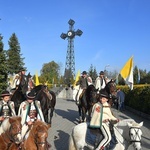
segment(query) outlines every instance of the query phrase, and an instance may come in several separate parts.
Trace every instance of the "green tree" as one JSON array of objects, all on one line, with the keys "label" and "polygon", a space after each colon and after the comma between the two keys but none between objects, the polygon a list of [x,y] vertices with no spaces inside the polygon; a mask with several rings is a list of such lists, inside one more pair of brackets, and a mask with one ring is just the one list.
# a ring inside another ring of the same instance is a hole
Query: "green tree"
[{"label": "green tree", "polygon": [[97,73],[96,68],[94,68],[92,64],[91,65],[88,72],[89,75],[92,79],[93,83],[94,83],[97,77]]},{"label": "green tree", "polygon": [[13,74],[13,73],[17,73],[19,68],[24,66],[24,61],[23,63],[24,58],[20,57],[22,56],[21,51],[20,44],[19,44],[17,36],[16,37],[15,33],[13,33],[8,42],[9,46],[9,48],[7,52],[7,58],[8,56],[7,61],[8,69],[8,73]]},{"label": "green tree", "polygon": [[4,90],[6,89],[7,85],[7,69],[6,58],[6,54],[3,48],[4,48],[4,45],[2,41],[3,38],[0,34],[0,93]]},{"label": "green tree", "polygon": [[58,83],[59,73],[60,68],[58,64],[56,62],[52,61],[48,63],[46,63],[44,64],[40,72],[41,72],[40,81],[43,83],[47,82],[50,83],[56,83],[54,84]]}]

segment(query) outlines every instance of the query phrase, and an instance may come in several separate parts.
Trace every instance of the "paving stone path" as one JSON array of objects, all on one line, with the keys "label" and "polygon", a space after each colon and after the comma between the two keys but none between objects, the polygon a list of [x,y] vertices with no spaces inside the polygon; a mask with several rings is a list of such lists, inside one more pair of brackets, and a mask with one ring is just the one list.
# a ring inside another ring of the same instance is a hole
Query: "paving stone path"
[{"label": "paving stone path", "polygon": [[[52,126],[49,130],[49,135],[48,140],[52,146],[51,149],[52,150],[68,150],[68,145],[69,137],[71,133],[72,127],[78,124],[78,111],[77,107],[75,103],[71,98],[71,96],[70,91],[64,91],[70,93],[66,95],[66,93],[60,94],[66,96],[62,98],[57,97],[57,101],[53,118],[52,122]],[[119,112],[115,109],[113,109],[114,115],[119,118],[122,119],[132,118],[133,119],[137,122],[139,123],[142,121],[144,121],[144,125],[142,128],[143,135],[142,136],[142,150],[150,150],[150,121],[142,118],[128,111],[127,110],[123,112]],[[128,150],[132,150],[131,146],[130,148],[129,146]]]}]

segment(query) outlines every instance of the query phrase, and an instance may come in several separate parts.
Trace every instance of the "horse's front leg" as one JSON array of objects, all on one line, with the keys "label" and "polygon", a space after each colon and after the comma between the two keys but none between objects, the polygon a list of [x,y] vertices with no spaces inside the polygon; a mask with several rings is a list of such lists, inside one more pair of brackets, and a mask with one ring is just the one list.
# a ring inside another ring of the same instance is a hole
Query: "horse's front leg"
[{"label": "horse's front leg", "polygon": [[83,107],[82,108],[82,122],[86,122],[86,117],[87,109]]},{"label": "horse's front leg", "polygon": [[53,116],[54,108],[50,108],[50,118],[48,123],[51,124],[52,124],[52,118]]},{"label": "horse's front leg", "polygon": [[83,122],[82,121],[82,111],[81,106],[78,105],[79,118],[79,123]]},{"label": "horse's front leg", "polygon": [[48,122],[48,110],[44,109],[46,110],[43,110],[44,119],[47,124]]}]

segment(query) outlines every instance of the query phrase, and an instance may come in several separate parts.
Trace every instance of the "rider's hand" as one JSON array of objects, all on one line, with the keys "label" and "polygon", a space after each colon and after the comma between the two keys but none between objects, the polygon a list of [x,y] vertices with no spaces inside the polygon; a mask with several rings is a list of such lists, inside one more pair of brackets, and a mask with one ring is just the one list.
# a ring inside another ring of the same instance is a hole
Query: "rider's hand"
[{"label": "rider's hand", "polygon": [[103,119],[103,123],[105,123],[109,121],[109,119],[105,119],[104,121]]},{"label": "rider's hand", "polygon": [[34,123],[32,121],[28,121],[27,123],[28,125],[32,125]]},{"label": "rider's hand", "polygon": [[119,120],[121,119],[117,119],[117,122],[121,121]]}]

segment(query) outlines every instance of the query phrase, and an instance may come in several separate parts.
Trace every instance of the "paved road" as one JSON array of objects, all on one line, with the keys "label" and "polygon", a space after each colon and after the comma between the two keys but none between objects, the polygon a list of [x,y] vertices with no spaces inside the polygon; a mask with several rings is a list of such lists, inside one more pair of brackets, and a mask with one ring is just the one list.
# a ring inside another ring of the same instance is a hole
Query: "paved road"
[{"label": "paved road", "polygon": [[[51,144],[52,145],[51,150],[68,150],[68,142],[72,127],[78,124],[78,111],[77,107],[75,103],[70,97],[70,93],[69,92],[69,96],[65,94],[65,97],[68,97],[66,98],[57,98],[57,101],[53,118],[52,122],[52,126],[49,130],[49,135],[48,140]],[[127,111],[122,112],[124,113],[119,112],[114,109],[113,111],[116,116],[118,116],[118,118],[123,119],[131,118],[135,120],[135,121],[139,123],[142,121],[144,121],[144,125],[142,128],[143,135],[142,136],[142,150],[150,150],[150,130],[147,128],[150,128],[150,121],[146,120]],[[131,146],[130,148],[129,146],[128,150],[132,150]],[[63,94],[64,96],[64,93]]]}]

